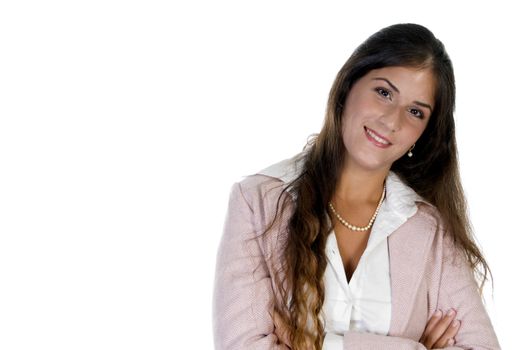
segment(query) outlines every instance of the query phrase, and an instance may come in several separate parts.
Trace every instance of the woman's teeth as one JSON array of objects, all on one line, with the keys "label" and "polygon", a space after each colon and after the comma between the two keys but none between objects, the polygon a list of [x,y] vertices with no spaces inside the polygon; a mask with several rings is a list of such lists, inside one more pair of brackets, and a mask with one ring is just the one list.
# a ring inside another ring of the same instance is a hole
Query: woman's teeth
[{"label": "woman's teeth", "polygon": [[366,127],[366,131],[372,138],[378,142],[386,145],[390,143],[379,137],[373,133],[368,129]]}]

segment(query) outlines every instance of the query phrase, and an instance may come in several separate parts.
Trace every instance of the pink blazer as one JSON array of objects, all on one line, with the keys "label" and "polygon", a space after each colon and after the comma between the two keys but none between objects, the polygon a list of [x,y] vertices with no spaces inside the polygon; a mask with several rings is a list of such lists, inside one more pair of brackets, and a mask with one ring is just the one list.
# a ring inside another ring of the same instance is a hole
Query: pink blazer
[{"label": "pink blazer", "polygon": [[[418,342],[432,313],[438,309],[445,310],[454,308],[461,323],[455,346],[446,349],[501,349],[490,320],[477,290],[476,283],[464,257],[455,249],[442,230],[433,207],[426,204],[419,204],[418,212],[388,237],[391,278],[392,314],[388,336],[350,331],[344,334],[344,350],[362,349],[367,350],[380,349],[384,350],[427,349]],[[284,183],[277,178],[256,174],[247,177],[231,186],[229,204],[217,257],[213,302],[213,319],[215,349],[289,349],[284,345],[278,343],[270,307],[274,282],[269,270],[273,263],[271,254],[283,241],[285,229],[285,220],[273,229],[265,239],[260,238],[252,239],[263,230],[273,217],[278,196]],[[292,213],[287,209],[285,219]]]}]

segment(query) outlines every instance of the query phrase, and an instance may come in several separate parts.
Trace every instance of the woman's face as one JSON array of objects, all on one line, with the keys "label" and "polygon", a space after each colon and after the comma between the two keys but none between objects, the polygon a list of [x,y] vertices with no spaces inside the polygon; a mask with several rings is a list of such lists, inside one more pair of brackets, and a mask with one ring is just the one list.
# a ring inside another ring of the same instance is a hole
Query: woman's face
[{"label": "woman's face", "polygon": [[[342,118],[342,133],[343,141],[347,150],[346,159],[349,165],[358,166],[367,170],[388,170],[395,161],[405,155],[422,134],[428,122],[434,106],[434,95],[435,81],[432,72],[428,69],[421,69],[395,66],[372,70],[356,82],[346,98]],[[416,147],[413,152],[418,153]]]}]

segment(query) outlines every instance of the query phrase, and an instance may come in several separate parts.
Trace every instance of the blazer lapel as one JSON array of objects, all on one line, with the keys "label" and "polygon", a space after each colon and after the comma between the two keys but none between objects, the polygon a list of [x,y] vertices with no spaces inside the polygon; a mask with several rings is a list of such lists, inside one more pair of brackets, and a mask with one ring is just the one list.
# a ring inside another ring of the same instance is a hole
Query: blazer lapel
[{"label": "blazer lapel", "polygon": [[391,321],[389,335],[394,336],[399,336],[406,333],[407,326],[413,311],[416,295],[425,270],[425,263],[432,240],[433,236],[432,232],[432,225],[429,225],[429,221],[417,213],[388,237],[388,242],[391,280],[391,298],[392,306]]}]

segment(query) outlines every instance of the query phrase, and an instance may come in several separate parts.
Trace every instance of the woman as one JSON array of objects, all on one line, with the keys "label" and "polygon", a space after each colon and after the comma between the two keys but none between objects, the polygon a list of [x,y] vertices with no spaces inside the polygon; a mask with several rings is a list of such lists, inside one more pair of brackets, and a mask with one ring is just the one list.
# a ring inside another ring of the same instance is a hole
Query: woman
[{"label": "woman", "polygon": [[[471,234],[459,175],[453,117],[455,90],[452,64],[441,42],[425,27],[414,24],[398,24],[380,30],[358,47],[339,72],[332,87],[322,130],[298,155],[273,165],[233,185],[218,257],[214,296],[214,327],[216,348],[225,349],[481,349],[499,349],[499,344],[481,299],[481,291],[490,270]],[[476,275],[482,281],[477,289]]]}]

